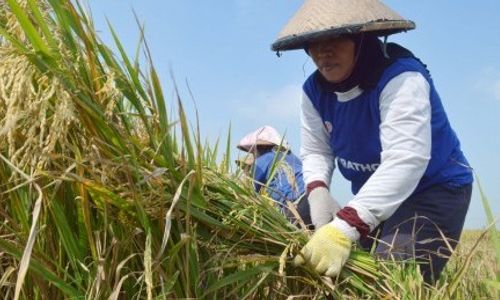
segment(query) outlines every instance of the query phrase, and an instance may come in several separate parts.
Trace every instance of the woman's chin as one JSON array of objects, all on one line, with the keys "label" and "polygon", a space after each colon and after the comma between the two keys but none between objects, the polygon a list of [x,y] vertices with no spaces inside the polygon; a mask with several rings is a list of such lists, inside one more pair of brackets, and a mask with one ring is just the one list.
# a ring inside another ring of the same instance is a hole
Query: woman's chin
[{"label": "woman's chin", "polygon": [[336,76],[325,76],[323,73],[323,75],[328,82],[336,84],[342,82],[342,77]]}]

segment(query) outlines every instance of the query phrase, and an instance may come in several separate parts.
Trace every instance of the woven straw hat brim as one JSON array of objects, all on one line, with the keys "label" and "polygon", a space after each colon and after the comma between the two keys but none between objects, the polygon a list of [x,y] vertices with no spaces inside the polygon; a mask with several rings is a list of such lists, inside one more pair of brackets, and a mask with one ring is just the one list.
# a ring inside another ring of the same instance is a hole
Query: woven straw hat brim
[{"label": "woven straw hat brim", "polygon": [[277,51],[291,50],[304,48],[308,43],[324,39],[337,37],[343,35],[362,33],[368,33],[376,35],[388,35],[403,31],[407,31],[415,28],[415,23],[404,18],[378,0],[305,0],[303,4],[280,33],[271,47],[272,50]]},{"label": "woven straw hat brim", "polygon": [[396,20],[392,21],[388,20],[381,20],[368,23],[352,25],[305,33],[300,34],[300,35],[286,36],[275,41],[271,46],[272,51],[281,51],[303,49],[309,43],[330,38],[334,38],[340,36],[361,33],[369,33],[380,36],[385,36],[389,35],[414,29],[417,27],[414,22],[406,20]]},{"label": "woven straw hat brim", "polygon": [[[271,142],[263,140],[258,140],[252,145],[238,145],[237,147],[238,149],[243,151],[248,152],[254,147],[265,146],[280,146],[280,145],[273,142]],[[288,149],[287,145],[282,145],[282,148],[287,149]]]}]

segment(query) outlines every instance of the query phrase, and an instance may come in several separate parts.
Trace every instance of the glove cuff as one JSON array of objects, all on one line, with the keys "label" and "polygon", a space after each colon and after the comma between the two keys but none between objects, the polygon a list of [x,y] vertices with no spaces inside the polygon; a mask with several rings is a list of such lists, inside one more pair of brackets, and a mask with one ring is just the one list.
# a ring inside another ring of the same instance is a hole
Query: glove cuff
[{"label": "glove cuff", "polygon": [[314,181],[313,181],[307,184],[307,194],[310,194],[313,189],[320,187],[324,187],[328,189],[328,187],[326,183],[322,181],[318,180]]},{"label": "glove cuff", "polygon": [[358,240],[360,238],[360,234],[357,229],[349,224],[343,220],[339,218],[335,218],[333,221],[328,224],[328,225],[333,227],[344,234],[347,237],[353,242]]},{"label": "glove cuff", "polygon": [[346,206],[337,213],[337,217],[339,217],[335,219],[342,219],[346,223],[357,230],[359,236],[364,237],[368,235],[370,231],[370,227],[360,218],[356,210],[357,209],[351,208],[353,207]]}]

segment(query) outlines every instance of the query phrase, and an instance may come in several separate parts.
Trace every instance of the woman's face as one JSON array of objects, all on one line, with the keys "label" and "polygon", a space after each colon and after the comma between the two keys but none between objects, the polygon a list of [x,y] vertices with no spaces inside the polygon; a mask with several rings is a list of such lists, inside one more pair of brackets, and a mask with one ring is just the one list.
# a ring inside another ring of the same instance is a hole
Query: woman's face
[{"label": "woman's face", "polygon": [[351,39],[344,37],[315,42],[309,45],[308,52],[320,72],[325,78],[328,81],[334,83],[339,83],[348,78],[351,74],[355,65],[355,44]]}]

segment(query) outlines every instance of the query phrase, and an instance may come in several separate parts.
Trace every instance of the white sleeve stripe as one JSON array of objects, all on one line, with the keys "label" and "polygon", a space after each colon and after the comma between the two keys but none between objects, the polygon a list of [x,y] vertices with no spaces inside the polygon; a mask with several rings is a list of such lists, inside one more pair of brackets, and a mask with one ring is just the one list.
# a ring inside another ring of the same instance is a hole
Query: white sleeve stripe
[{"label": "white sleeve stripe", "polygon": [[334,158],[329,141],[329,135],[318,112],[307,95],[303,93],[301,104],[301,143],[300,154],[303,164],[303,176],[306,185],[311,182],[319,180],[325,182],[329,187],[334,167]]}]

